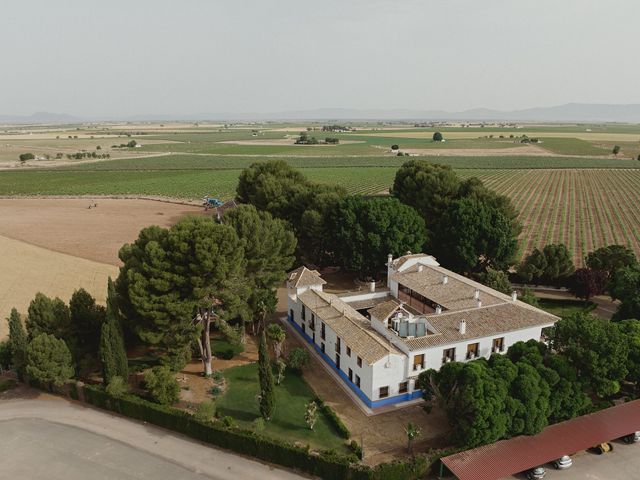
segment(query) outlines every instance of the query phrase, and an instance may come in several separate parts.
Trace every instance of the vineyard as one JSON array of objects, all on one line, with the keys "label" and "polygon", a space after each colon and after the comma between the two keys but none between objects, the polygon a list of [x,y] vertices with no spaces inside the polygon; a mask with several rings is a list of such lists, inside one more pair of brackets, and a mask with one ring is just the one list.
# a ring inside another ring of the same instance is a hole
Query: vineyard
[{"label": "vineyard", "polygon": [[511,198],[519,212],[524,227],[519,246],[519,257],[537,247],[541,247],[548,243],[564,243],[574,252],[574,263],[581,265],[586,254],[598,247],[614,243],[627,245],[640,255],[640,170],[547,170],[543,171],[504,170],[500,171],[459,171],[464,176],[476,175],[490,188]]}]

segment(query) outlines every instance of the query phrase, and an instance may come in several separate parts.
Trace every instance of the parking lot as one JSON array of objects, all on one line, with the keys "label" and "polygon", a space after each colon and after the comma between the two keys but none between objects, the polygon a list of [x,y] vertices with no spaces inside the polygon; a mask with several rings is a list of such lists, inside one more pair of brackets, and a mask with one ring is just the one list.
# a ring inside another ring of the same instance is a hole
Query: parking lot
[{"label": "parking lot", "polygon": [[[620,441],[613,441],[613,452],[601,455],[588,452],[580,452],[572,456],[573,464],[568,470],[555,470],[552,465],[545,465],[547,472],[544,480],[623,480],[640,479],[640,443],[628,445]],[[511,478],[522,479],[526,478],[523,474]]]}]

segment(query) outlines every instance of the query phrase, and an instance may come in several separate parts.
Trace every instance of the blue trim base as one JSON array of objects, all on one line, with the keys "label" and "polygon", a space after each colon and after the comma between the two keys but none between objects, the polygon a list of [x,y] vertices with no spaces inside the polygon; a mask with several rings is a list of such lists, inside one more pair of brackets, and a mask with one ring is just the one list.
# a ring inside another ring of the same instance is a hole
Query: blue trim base
[{"label": "blue trim base", "polygon": [[291,315],[287,315],[288,321],[302,337],[306,341],[313,346],[315,350],[320,356],[340,377],[359,398],[370,408],[377,408],[421,398],[422,392],[417,390],[396,396],[373,401],[357,386],[348,378],[347,374],[337,367],[334,361],[322,351],[320,347],[314,342],[312,338],[303,331],[301,326],[292,319]]}]

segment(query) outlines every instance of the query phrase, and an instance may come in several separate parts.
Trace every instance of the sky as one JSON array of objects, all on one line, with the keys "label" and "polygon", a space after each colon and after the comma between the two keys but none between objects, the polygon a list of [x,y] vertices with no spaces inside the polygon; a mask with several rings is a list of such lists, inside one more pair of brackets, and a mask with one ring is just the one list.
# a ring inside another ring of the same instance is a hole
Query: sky
[{"label": "sky", "polygon": [[26,115],[41,111],[87,116],[122,117],[147,114],[260,113],[329,108],[438,110],[457,111],[481,107],[506,110],[571,103],[640,103],[640,64],[638,60],[640,1],[632,0],[326,0],[311,2],[295,0],[61,0],[5,2],[0,15],[0,115]]}]

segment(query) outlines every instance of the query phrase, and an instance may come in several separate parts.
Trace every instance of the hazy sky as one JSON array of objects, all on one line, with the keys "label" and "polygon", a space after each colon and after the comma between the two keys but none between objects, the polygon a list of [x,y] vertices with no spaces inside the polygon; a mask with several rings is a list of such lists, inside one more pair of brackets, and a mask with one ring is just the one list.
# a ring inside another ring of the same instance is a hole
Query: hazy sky
[{"label": "hazy sky", "polygon": [[41,110],[87,116],[123,116],[139,114],[163,114],[271,112],[334,107],[369,109],[443,109],[451,111],[480,107],[511,109],[576,102],[597,103],[640,103],[640,0],[324,0],[311,2],[288,0],[92,0],[50,1],[4,1],[0,15],[0,114],[22,115]]}]

